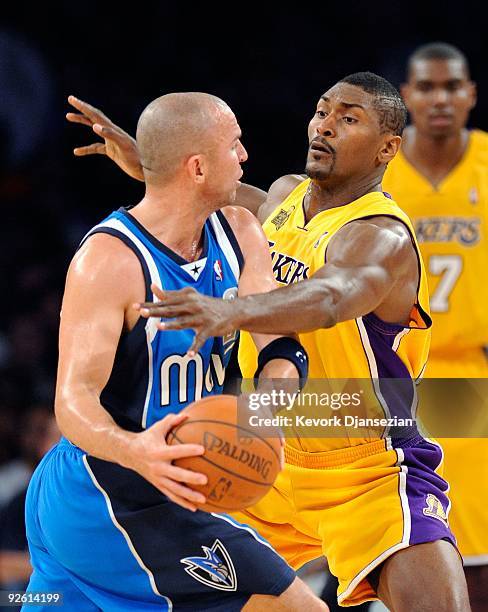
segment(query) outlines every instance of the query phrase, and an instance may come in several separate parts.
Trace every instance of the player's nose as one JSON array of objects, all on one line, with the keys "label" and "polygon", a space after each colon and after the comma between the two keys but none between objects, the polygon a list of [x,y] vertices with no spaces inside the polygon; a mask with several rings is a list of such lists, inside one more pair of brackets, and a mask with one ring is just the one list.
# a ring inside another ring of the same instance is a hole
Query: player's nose
[{"label": "player's nose", "polygon": [[316,128],[316,135],[328,137],[333,137],[336,135],[335,122],[331,112],[330,114],[323,118],[317,123]]},{"label": "player's nose", "polygon": [[442,105],[447,104],[447,103],[449,99],[449,92],[444,88],[440,87],[433,90],[433,103],[436,105]]},{"label": "player's nose", "polygon": [[239,161],[240,163],[244,163],[248,159],[248,155],[247,151],[243,145],[241,144],[240,143],[239,157]]}]

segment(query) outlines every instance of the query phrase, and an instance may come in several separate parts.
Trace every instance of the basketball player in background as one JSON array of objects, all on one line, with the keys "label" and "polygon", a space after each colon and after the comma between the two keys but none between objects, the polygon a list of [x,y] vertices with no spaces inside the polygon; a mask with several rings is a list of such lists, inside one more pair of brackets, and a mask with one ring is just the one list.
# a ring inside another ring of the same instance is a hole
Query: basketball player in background
[{"label": "basketball player in background", "polygon": [[[463,53],[453,46],[443,43],[431,43],[418,48],[410,57],[407,68],[407,80],[401,90],[413,123],[405,129],[401,151],[388,166],[383,184],[413,221],[429,279],[431,313],[433,320],[432,342],[425,376],[432,378],[488,378],[488,363],[485,348],[488,343],[488,309],[486,305],[486,287],[488,279],[488,134],[479,130],[468,130],[466,126],[470,112],[476,102],[476,86],[471,80],[468,63]],[[445,455],[444,476],[449,483],[452,505],[449,520],[463,557],[472,607],[475,611],[488,610],[488,439],[476,439],[475,423],[470,438],[441,440]]]},{"label": "basketball player in background", "polygon": [[[381,414],[409,413],[415,396],[414,381],[423,372],[430,340],[427,281],[410,220],[380,188],[384,169],[398,151],[407,111],[398,93],[387,81],[371,73],[357,73],[343,79],[322,95],[309,126],[309,147],[306,169],[309,179],[287,175],[274,183],[260,212],[273,256],[275,278],[283,287],[266,294],[236,299],[230,309],[224,300],[209,298],[194,291],[157,293],[160,303],[144,304],[143,315],[173,319],[158,323],[158,328],[167,331],[190,327],[197,332],[191,349],[197,351],[206,337],[225,334],[236,328],[265,334],[296,330],[310,355],[310,378],[372,379],[371,385],[379,385],[374,407]],[[272,490],[257,505],[234,515],[257,528],[295,568],[325,553],[333,573],[339,578],[339,602],[348,606],[379,597],[394,611],[420,610],[467,611],[470,607],[461,562],[444,515],[448,505],[447,484],[437,473],[443,454],[437,445],[412,430],[362,437],[352,429],[337,438],[288,438],[285,449],[286,465]],[[133,177],[137,174],[137,152],[120,130],[91,107],[86,110],[76,99],[74,104],[83,114],[72,120],[92,126],[107,141],[95,146],[115,148],[108,154],[121,165],[129,163]],[[252,377],[258,357],[248,334],[244,335],[239,358],[244,378]],[[388,396],[384,384],[389,377],[406,380],[409,392],[401,398]],[[428,512],[428,498],[436,499],[438,512]],[[117,142],[132,152],[126,157]]]},{"label": "basketball player in background", "polygon": [[[26,523],[33,570],[28,591],[59,592],[69,610],[204,610],[227,611],[327,609],[277,553],[250,528],[224,516],[194,511],[206,498],[186,485],[205,483],[205,475],[171,465],[173,459],[203,454],[203,446],[188,444],[169,446],[164,441],[169,430],[185,419],[176,413],[200,396],[220,393],[235,334],[209,340],[192,359],[185,355],[193,337],[190,330],[159,334],[154,321],[141,318],[133,303],[152,299],[151,284],[173,289],[196,286],[206,294],[226,298],[267,291],[275,287],[267,242],[258,221],[245,209],[228,206],[223,213],[218,209],[233,202],[247,153],[241,143],[241,131],[232,110],[221,100],[206,94],[170,94],[154,100],[139,117],[136,142],[143,162],[146,190],[144,198],[134,208],[115,211],[86,235],[69,268],[62,308],[59,363],[56,396],[56,416],[64,438],[43,460],[33,477],[27,494]],[[293,337],[254,336],[259,348],[264,348],[262,377],[306,377],[302,347]]]}]

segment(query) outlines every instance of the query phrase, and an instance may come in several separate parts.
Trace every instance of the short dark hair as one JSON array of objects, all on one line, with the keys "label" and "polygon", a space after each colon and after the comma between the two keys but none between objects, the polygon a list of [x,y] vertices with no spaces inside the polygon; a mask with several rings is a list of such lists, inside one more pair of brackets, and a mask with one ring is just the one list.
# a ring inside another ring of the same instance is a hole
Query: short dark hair
[{"label": "short dark hair", "polygon": [[405,127],[407,118],[407,110],[405,104],[398,91],[389,81],[378,75],[371,72],[359,72],[348,75],[338,82],[349,84],[360,88],[373,96],[374,100],[373,105],[378,115],[379,122],[382,133],[390,132],[396,135],[401,135]]},{"label": "short dark hair", "polygon": [[460,60],[464,65],[468,79],[469,77],[469,65],[466,57],[462,51],[456,47],[448,43],[442,42],[431,42],[418,47],[409,57],[407,63],[407,78],[409,77],[414,63],[419,60]]}]

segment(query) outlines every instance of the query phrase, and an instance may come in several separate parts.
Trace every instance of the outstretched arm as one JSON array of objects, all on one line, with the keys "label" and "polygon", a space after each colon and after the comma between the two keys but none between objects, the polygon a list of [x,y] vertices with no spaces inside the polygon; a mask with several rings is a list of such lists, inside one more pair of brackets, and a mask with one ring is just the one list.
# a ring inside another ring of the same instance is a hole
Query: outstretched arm
[{"label": "outstretched arm", "polygon": [[[329,245],[326,264],[310,279],[260,295],[250,295],[236,300],[230,305],[220,300],[200,295],[195,291],[167,292],[163,302],[147,309],[146,314],[175,318],[158,324],[161,330],[188,328],[196,330],[195,351],[208,336],[225,334],[234,329],[242,329],[256,333],[287,334],[330,327],[342,321],[353,319],[374,311],[384,320],[403,324],[407,320],[416,297],[418,278],[417,256],[407,229],[401,222],[384,217],[352,222],[339,231]],[[184,318],[180,318],[179,312],[184,313]]]},{"label": "outstretched arm", "polygon": [[347,224],[332,240],[327,251],[327,262],[310,279],[281,288],[270,294],[265,301],[262,296],[251,296],[236,303],[234,314],[238,328],[257,331],[268,330],[275,333],[306,332],[333,326],[340,322],[354,319],[374,311],[385,320],[401,324],[407,321],[416,296],[418,277],[417,257],[407,229],[402,223],[386,218],[376,218]]}]

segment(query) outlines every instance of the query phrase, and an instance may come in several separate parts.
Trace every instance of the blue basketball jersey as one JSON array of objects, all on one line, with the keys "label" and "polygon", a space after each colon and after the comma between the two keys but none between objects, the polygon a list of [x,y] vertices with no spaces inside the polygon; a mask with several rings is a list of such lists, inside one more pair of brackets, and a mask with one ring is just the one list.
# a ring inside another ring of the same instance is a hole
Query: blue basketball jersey
[{"label": "blue basketball jersey", "polygon": [[[110,378],[101,395],[101,403],[121,427],[134,431],[146,428],[170,413],[177,413],[190,403],[205,396],[222,393],[225,372],[237,334],[208,339],[195,357],[186,355],[194,336],[193,330],[161,331],[157,329],[158,318],[145,319],[141,317],[131,331],[121,335]],[[189,263],[155,238],[125,208],[120,208],[87,233],[81,244],[95,233],[106,233],[118,238],[132,250],[139,259],[145,281],[146,301],[158,301],[149,288],[152,282],[166,290],[178,290],[189,286],[206,295],[226,299],[236,298],[243,257],[236,239],[224,215],[219,211],[211,215],[206,221],[203,232],[203,251],[199,260]]]},{"label": "blue basketball jersey", "polygon": [[[113,612],[172,610],[212,610],[216,612],[238,612],[255,592],[279,596],[295,580],[295,573],[270,545],[249,527],[226,516],[198,511],[193,513],[172,502],[164,493],[131,469],[95,457],[63,438],[41,461],[30,482],[26,503],[26,526],[33,571],[28,587],[29,592],[61,592],[68,609],[83,612],[106,610]],[[194,336],[192,331],[157,331],[157,320],[140,318],[132,330],[121,334],[110,379],[101,395],[101,403],[121,427],[140,432],[170,412],[176,413],[195,399],[220,392],[235,336],[208,339],[194,359],[185,356]],[[127,210],[121,209],[110,215],[88,233],[84,240],[99,232],[107,233],[123,241],[138,256],[145,280],[146,302],[155,299],[149,287],[152,282],[170,291],[190,286],[207,295],[232,299],[236,294],[243,259],[238,244],[222,212],[211,214],[203,229],[204,246],[201,258],[195,262],[186,262],[145,230]]]}]

